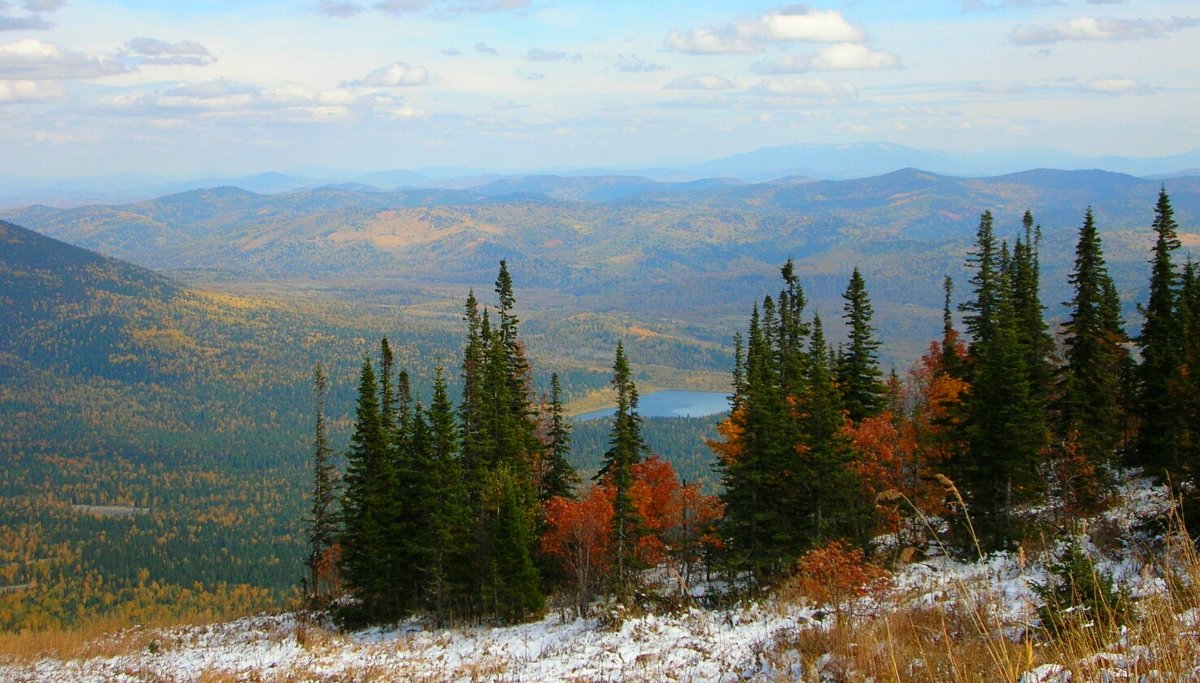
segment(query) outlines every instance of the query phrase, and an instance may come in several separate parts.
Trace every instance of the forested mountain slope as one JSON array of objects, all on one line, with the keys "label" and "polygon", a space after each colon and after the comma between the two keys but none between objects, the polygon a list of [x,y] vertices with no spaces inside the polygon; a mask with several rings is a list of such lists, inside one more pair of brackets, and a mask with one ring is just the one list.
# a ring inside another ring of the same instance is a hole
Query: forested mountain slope
[{"label": "forested mountain slope", "polygon": [[[880,327],[895,358],[911,359],[938,327],[937,312],[929,309],[944,273],[962,277],[965,251],[981,211],[992,210],[1000,237],[1015,236],[1027,208],[1043,228],[1043,261],[1050,303],[1065,300],[1065,276],[1080,215],[1090,204],[1107,243],[1114,275],[1123,292],[1139,287],[1153,197],[1162,182],[1106,172],[1037,170],[989,178],[955,178],[910,169],[856,180],[749,184],[724,181],[664,183],[629,177],[507,179],[471,190],[407,190],[379,192],[330,187],[265,197],[229,187],[194,191],[127,206],[89,206],[66,210],[32,206],[6,215],[46,234],[156,269],[181,272],[199,282],[288,283],[288,287],[335,288],[343,295],[362,301],[401,296],[412,302],[459,301],[466,285],[486,281],[497,260],[505,258],[534,305],[530,323],[552,325],[581,311],[606,312],[640,323],[672,321],[689,327],[681,334],[724,345],[740,314],[740,305],[768,287],[780,262],[793,256],[815,304],[833,314],[849,268],[859,266],[868,283],[887,282],[875,295]],[[1200,178],[1186,177],[1164,181],[1175,201],[1185,244],[1200,245],[1200,235],[1188,232],[1200,216]]]}]

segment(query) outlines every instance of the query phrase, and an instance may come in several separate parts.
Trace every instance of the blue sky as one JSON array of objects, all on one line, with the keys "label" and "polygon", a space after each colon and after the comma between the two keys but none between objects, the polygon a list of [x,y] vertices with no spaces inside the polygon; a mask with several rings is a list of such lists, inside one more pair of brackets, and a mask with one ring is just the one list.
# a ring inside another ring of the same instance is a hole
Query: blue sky
[{"label": "blue sky", "polygon": [[1087,155],[1167,156],[1200,146],[1200,6],[1193,0],[947,0],[943,2],[847,1],[799,5],[741,2],[490,0],[237,0],[167,1],[0,0],[0,175],[77,176],[124,172],[182,175],[211,171],[238,173],[325,167],[354,171],[451,166],[503,170],[688,164],[761,147],[798,143],[885,141],[916,147],[966,151],[1050,147]]}]

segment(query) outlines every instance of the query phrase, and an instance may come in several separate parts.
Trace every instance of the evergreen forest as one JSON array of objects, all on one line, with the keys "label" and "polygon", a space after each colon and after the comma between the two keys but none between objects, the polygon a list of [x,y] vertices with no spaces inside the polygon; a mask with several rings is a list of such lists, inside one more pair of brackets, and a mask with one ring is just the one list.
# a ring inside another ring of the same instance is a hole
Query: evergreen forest
[{"label": "evergreen forest", "polygon": [[[1041,291],[1041,228],[1027,211],[1015,236],[996,235],[989,210],[980,215],[965,282],[943,281],[943,331],[905,374],[881,369],[868,282],[854,268],[843,291],[843,343],[831,343],[821,316],[810,311],[800,276],[791,260],[780,268],[781,288],[751,306],[746,331],[734,336],[731,409],[708,444],[715,455],[716,495],[687,482],[647,447],[630,358],[621,340],[615,346],[609,386],[617,406],[600,466],[590,481],[582,481],[567,457],[572,437],[556,375],[539,401],[519,329],[512,279],[501,260],[493,310],[469,295],[462,316],[465,332],[460,368],[436,368],[429,405],[414,401],[409,373],[397,365],[386,338],[362,364],[348,461],[338,501],[318,399],[307,596],[316,606],[332,605],[345,624],[388,623],[419,613],[437,620],[521,621],[545,610],[547,595],[584,614],[602,597],[617,606],[690,598],[700,580],[721,577],[731,596],[767,589],[792,573],[805,554],[849,547],[879,557],[903,549],[977,556],[1015,548],[1030,538],[1058,535],[1075,519],[1104,507],[1123,468],[1135,467],[1178,488],[1188,518],[1197,510],[1200,340],[1200,286],[1194,261],[1183,258],[1171,201],[1163,189],[1154,208],[1147,301],[1139,305],[1140,331],[1130,335],[1090,208],[1078,230],[1067,317],[1056,330],[1047,325]],[[446,374],[456,370],[462,379],[457,406],[448,393]],[[318,368],[317,396],[325,389]]]}]

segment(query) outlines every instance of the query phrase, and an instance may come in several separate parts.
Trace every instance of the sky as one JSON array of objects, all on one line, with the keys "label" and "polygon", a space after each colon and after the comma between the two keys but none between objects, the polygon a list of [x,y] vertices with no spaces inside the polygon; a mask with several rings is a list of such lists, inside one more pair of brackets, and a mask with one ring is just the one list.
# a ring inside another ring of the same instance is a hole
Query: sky
[{"label": "sky", "polygon": [[450,166],[499,171],[680,166],[775,145],[882,141],[919,148],[958,151],[1053,148],[1084,155],[1161,156],[1200,148],[1200,4],[1193,0],[854,0],[792,4],[695,0],[110,0],[0,0],[0,175],[50,177],[134,173],[177,176],[336,169],[345,173]]}]

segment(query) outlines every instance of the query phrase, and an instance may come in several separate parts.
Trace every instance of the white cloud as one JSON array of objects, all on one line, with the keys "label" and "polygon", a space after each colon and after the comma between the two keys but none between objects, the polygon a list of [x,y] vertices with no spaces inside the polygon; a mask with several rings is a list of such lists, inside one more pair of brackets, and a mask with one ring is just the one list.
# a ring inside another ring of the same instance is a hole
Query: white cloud
[{"label": "white cloud", "polygon": [[11,43],[0,44],[0,79],[6,80],[83,79],[95,78],[123,73],[129,70],[108,56],[98,56],[63,48],[53,43],[32,39],[27,39]]},{"label": "white cloud", "polygon": [[867,37],[862,27],[849,21],[839,11],[814,9],[801,5],[789,5],[761,15],[715,24],[685,32],[670,31],[664,41],[665,47],[675,51],[696,54],[753,54],[763,52],[765,44],[785,42],[848,43],[863,42]]},{"label": "white cloud", "polygon": [[732,89],[735,83],[727,79],[713,74],[692,74],[671,80],[663,88],[665,89],[701,90],[714,91]]},{"label": "white cloud", "polygon": [[449,47],[441,50],[441,54],[448,56],[461,56],[462,52],[458,49],[454,47]]},{"label": "white cloud", "polygon": [[390,65],[374,70],[361,80],[352,82],[353,85],[372,87],[403,87],[427,84],[429,80],[429,73],[424,67],[412,66],[403,62],[396,62]]},{"label": "white cloud", "polygon": [[629,73],[643,73],[666,70],[667,66],[650,62],[635,55],[629,55],[619,54],[616,65],[618,71]]},{"label": "white cloud", "polygon": [[858,92],[852,84],[845,82],[835,82],[804,80],[789,78],[764,80],[752,89],[757,94],[772,97],[836,100],[842,101],[856,99]]},{"label": "white cloud", "polygon": [[479,42],[474,46],[474,50],[483,54],[496,55],[498,54],[498,50],[484,42]]},{"label": "white cloud", "polygon": [[126,44],[126,48],[132,53],[141,58],[140,62],[144,64],[161,65],[207,65],[216,61],[215,57],[202,45],[193,41],[181,41],[173,43],[146,37],[140,37],[129,40]]},{"label": "white cloud", "polygon": [[42,102],[63,99],[65,95],[65,91],[59,83],[27,80],[0,80],[0,103],[29,102]]},{"label": "white cloud", "polygon": [[872,49],[864,45],[851,43],[837,43],[805,55],[787,54],[772,60],[754,65],[754,71],[763,74],[788,74],[815,71],[866,70],[883,70],[899,68],[900,64],[899,57],[891,53]]},{"label": "white cloud", "polygon": [[1084,91],[1112,95],[1136,94],[1149,92],[1150,88],[1137,80],[1128,78],[1097,78],[1082,84],[1081,87]]},{"label": "white cloud", "polygon": [[561,61],[567,57],[567,53],[559,51],[550,51],[537,48],[532,48],[526,54],[526,59],[530,61],[539,61],[546,62]]},{"label": "white cloud", "polygon": [[1186,17],[1174,17],[1169,20],[1161,19],[1121,19],[1084,16],[1058,20],[1046,26],[1022,25],[1016,27],[1010,35],[1012,42],[1020,44],[1049,44],[1066,41],[1118,41],[1157,38],[1161,38],[1170,33],[1200,25],[1200,18]]},{"label": "white cloud", "polygon": [[356,15],[364,11],[364,7],[358,3],[339,0],[319,0],[316,7],[317,13],[326,16],[338,18],[348,18]]}]

